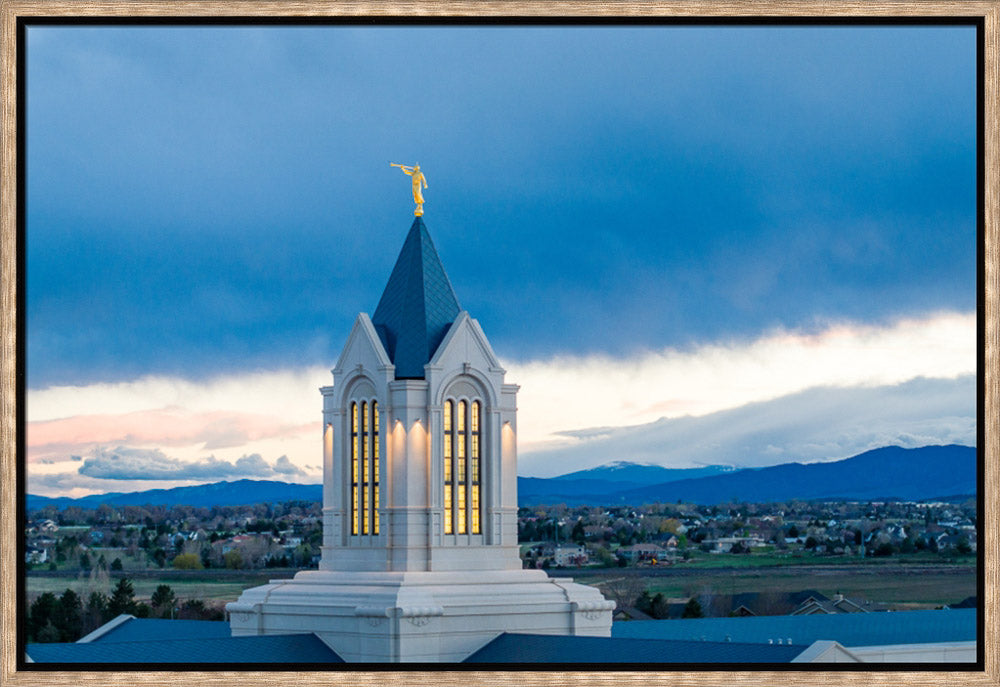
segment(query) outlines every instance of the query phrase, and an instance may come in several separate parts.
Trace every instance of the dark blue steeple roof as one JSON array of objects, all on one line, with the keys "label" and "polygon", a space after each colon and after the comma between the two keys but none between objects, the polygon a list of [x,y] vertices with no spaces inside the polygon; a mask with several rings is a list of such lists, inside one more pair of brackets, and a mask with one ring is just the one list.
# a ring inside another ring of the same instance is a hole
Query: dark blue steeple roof
[{"label": "dark blue steeple roof", "polygon": [[405,240],[382,296],[372,318],[372,322],[395,368],[395,378],[424,378],[424,364],[430,361],[441,341],[461,310],[459,303],[421,216],[416,217]]}]

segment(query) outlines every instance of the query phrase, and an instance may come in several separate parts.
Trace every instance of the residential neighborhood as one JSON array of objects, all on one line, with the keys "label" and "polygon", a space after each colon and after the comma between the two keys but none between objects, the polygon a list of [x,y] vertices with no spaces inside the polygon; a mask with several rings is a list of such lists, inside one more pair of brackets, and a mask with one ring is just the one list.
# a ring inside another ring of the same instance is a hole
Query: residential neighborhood
[{"label": "residential neighborhood", "polygon": [[518,524],[525,567],[579,567],[583,565],[655,566],[682,564],[704,554],[726,556],[751,554],[824,559],[878,557],[921,553],[946,556],[972,553],[977,550],[976,506],[972,500],[960,503],[932,502],[791,502],[775,504],[734,504],[727,506],[666,505],[657,504],[641,507],[598,508],[565,506],[522,508]]},{"label": "residential neighborhood", "polygon": [[104,505],[92,510],[70,507],[60,511],[50,507],[31,514],[26,533],[25,563],[32,569],[87,571],[95,567],[116,570],[225,568],[238,570],[276,567],[300,569],[314,567],[318,562],[321,533],[320,507],[318,503],[290,502],[240,507],[195,508],[191,507],[127,506],[116,508]]},{"label": "residential neighborhood", "polygon": [[[568,507],[561,505],[520,508],[518,522],[523,567],[547,569],[555,577],[569,576],[595,586],[616,603],[615,620],[862,613],[912,608],[975,607],[974,567],[977,537],[975,500],[956,502],[789,502],[766,504],[735,503],[709,507],[682,503],[624,507]],[[240,575],[266,574],[281,578],[318,565],[322,538],[320,504],[309,500],[227,507],[151,506],[49,507],[28,511],[24,560],[28,576],[26,616],[36,641],[60,641],[101,624],[123,609],[138,617],[222,620],[227,596],[225,581]],[[830,580],[846,580],[872,565],[880,575],[912,573],[926,583],[932,570],[935,588],[886,601],[873,591],[825,588],[809,574],[847,574]],[[71,629],[49,625],[45,619],[64,604],[79,609],[68,615],[81,618]]]}]

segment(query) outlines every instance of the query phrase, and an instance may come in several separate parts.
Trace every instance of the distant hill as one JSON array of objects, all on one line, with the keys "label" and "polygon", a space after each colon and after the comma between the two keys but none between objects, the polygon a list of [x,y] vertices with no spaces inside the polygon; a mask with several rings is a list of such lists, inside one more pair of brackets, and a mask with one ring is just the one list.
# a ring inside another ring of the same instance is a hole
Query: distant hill
[{"label": "distant hill", "polygon": [[[720,471],[714,474],[653,482],[647,478],[641,486],[629,481],[615,481],[614,476],[629,475],[632,467],[646,469],[646,477],[667,473],[685,473],[654,467],[620,463],[549,479],[519,478],[519,506],[563,503],[567,505],[611,505],[685,501],[710,505],[733,500],[756,502],[837,498],[863,500],[894,499],[915,500],[970,495],[976,493],[976,448],[951,445],[906,449],[898,447],[879,448],[844,460],[810,464],[790,463],[764,468],[735,470],[714,466],[702,469]],[[601,475],[602,479],[579,479],[585,475]]]},{"label": "distant hill", "polygon": [[642,464],[626,461],[617,461],[598,467],[569,473],[551,479],[563,481],[578,480],[595,480],[619,482],[630,482],[639,485],[657,484],[680,480],[697,478],[734,471],[736,467],[715,465],[698,468],[673,469],[651,464]]},{"label": "distant hill", "polygon": [[666,502],[679,500],[710,504],[736,499],[749,502],[759,502],[829,498],[878,500],[883,499],[914,500],[976,494],[976,451],[974,447],[948,445],[906,449],[894,446],[872,450],[844,460],[809,464],[790,463],[690,480],[684,480],[627,490],[615,497],[631,503]]},{"label": "distant hill", "polygon": [[[621,462],[551,478],[518,477],[519,506],[564,503],[568,505],[612,505],[683,501],[709,505],[732,500],[760,502],[833,498],[861,500],[903,499],[916,500],[972,495],[976,492],[976,448],[949,444],[911,449],[888,447],[872,450],[844,460],[809,464],[789,463],[765,468],[736,470],[723,466],[688,469],[675,469]],[[48,506],[94,508],[103,503],[114,506],[135,505],[185,505],[204,507],[298,500],[321,501],[322,485],[246,480],[127,493],[109,493],[73,499],[26,495],[29,510]]]},{"label": "distant hill", "polygon": [[29,509],[54,505],[60,509],[70,506],[85,508],[95,508],[102,503],[114,506],[137,505],[187,505],[197,507],[209,507],[217,505],[246,505],[264,502],[280,502],[297,500],[318,501],[322,500],[322,484],[298,484],[273,481],[243,479],[236,481],[225,481],[201,485],[149,490],[140,492],[99,494],[73,499],[65,497],[51,498],[27,494],[26,504]]},{"label": "distant hill", "polygon": [[714,466],[686,469],[672,469],[654,465],[647,465],[623,461],[619,461],[594,468],[570,473],[552,478],[518,477],[518,503],[522,506],[557,503],[565,503],[569,505],[596,504],[608,505],[626,503],[626,492],[652,484],[661,484],[679,480],[692,479],[729,472],[734,469],[727,466]]}]

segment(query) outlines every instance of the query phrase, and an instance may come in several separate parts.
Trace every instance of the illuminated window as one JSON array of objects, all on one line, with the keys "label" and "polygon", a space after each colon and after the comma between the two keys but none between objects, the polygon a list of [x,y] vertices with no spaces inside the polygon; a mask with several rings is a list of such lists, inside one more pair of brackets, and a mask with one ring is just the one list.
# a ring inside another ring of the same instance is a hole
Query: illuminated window
[{"label": "illuminated window", "polygon": [[444,534],[482,534],[483,512],[482,474],[483,445],[482,432],[483,410],[481,400],[445,400],[443,407]]},{"label": "illuminated window", "polygon": [[362,426],[361,442],[362,448],[362,487],[361,492],[362,534],[368,534],[370,527],[369,492],[370,478],[370,460],[369,425],[370,421],[369,406],[368,402],[362,402],[361,406]]},{"label": "illuminated window", "polygon": [[351,403],[351,481],[352,507],[351,532],[354,536],[358,534],[358,505],[358,408],[357,403]]},{"label": "illuminated window", "polygon": [[444,499],[444,533],[453,534],[453,516],[452,512],[453,506],[453,432],[452,425],[453,405],[452,401],[447,401],[444,405],[443,419],[444,429],[443,447]]},{"label": "illuminated window", "polygon": [[379,507],[379,416],[378,405],[376,401],[372,401],[372,417],[373,421],[372,428],[372,479],[373,501],[373,534],[379,534],[379,519],[378,517]]},{"label": "illuminated window", "polygon": [[466,431],[466,404],[463,400],[457,404],[456,424],[457,460],[456,474],[457,480],[457,502],[456,506],[457,520],[457,533],[466,534],[466,471],[467,467],[466,452],[468,437]]},{"label": "illuminated window", "polygon": [[351,535],[377,535],[379,531],[378,513],[379,508],[380,454],[379,438],[380,426],[378,403],[374,401],[357,400],[350,403],[350,467]]},{"label": "illuminated window", "polygon": [[471,404],[471,472],[470,485],[471,517],[471,534],[481,534],[480,497],[480,464],[481,444],[480,421],[480,404],[477,400]]}]

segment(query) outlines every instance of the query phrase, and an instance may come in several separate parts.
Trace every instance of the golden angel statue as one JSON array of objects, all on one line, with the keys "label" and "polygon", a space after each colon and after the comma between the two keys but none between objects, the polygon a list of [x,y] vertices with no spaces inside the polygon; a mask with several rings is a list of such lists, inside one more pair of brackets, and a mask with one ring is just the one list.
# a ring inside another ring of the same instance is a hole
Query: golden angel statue
[{"label": "golden angel statue", "polygon": [[419,163],[412,166],[413,167],[400,164],[390,163],[391,166],[398,167],[406,174],[412,177],[412,189],[414,201],[416,203],[415,216],[421,216],[423,213],[423,207],[424,199],[422,193],[422,188],[427,188],[426,180],[420,169]]}]

